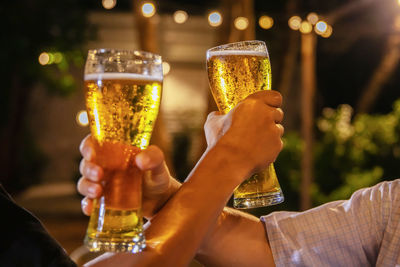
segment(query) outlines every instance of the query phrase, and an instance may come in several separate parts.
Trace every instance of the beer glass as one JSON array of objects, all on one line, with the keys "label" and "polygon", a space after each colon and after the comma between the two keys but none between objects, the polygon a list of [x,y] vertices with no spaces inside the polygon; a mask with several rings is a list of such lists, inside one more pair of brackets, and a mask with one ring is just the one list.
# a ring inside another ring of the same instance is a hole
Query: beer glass
[{"label": "beer glass", "polygon": [[[246,41],[234,43],[226,44],[212,48],[207,51],[207,68],[210,87],[214,98],[219,109],[223,114],[227,113],[241,101],[251,94],[261,90],[271,90],[271,68],[267,48],[264,42],[260,41]],[[273,164],[270,164],[265,170],[252,176],[235,189],[234,194],[233,204],[235,208],[244,209],[273,205],[283,202],[284,198],[283,194],[276,176]]]},{"label": "beer glass", "polygon": [[91,251],[140,252],[145,248],[145,241],[141,208],[142,173],[135,164],[134,158],[137,153],[148,146],[154,123],[158,114],[161,98],[162,82],[163,78],[161,56],[146,52],[110,49],[101,49],[97,50],[89,50],[84,73],[84,82],[86,106],[92,137],[94,142],[95,162],[103,168],[104,172],[103,196],[94,201],[94,209],[91,215],[85,239],[85,243]]}]

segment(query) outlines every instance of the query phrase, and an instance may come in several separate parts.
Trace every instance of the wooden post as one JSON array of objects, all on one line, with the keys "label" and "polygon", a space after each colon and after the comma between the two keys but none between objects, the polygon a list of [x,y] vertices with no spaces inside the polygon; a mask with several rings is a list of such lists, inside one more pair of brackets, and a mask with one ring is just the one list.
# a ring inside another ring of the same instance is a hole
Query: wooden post
[{"label": "wooden post", "polygon": [[[136,21],[140,45],[140,49],[146,51],[158,54],[160,54],[160,51],[158,39],[158,32],[157,27],[159,18],[155,14],[153,17],[147,18],[142,15],[141,8],[142,0],[133,0],[133,9],[134,17]],[[172,161],[171,157],[172,151],[171,145],[170,138],[167,133],[163,117],[163,113],[160,111],[152,134],[151,143],[152,143],[160,147],[164,153],[166,162],[169,168],[172,175],[174,174]]]},{"label": "wooden post", "polygon": [[302,175],[301,186],[301,210],[305,210],[311,208],[312,204],[311,199],[311,193],[310,189],[313,181],[313,143],[314,137],[313,133],[314,123],[314,99],[316,88],[316,79],[315,70],[316,54],[315,50],[316,46],[316,36],[313,32],[308,34],[301,34],[301,91],[301,112],[302,124],[301,131],[304,144],[302,155],[301,170]]}]

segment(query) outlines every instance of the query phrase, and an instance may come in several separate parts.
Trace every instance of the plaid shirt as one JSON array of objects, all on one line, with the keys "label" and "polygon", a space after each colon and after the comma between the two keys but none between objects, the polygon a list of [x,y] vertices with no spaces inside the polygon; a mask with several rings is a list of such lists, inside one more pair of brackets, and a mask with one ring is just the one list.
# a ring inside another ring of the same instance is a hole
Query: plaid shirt
[{"label": "plaid shirt", "polygon": [[331,202],[304,212],[275,212],[261,218],[265,222],[269,240],[276,266],[400,266],[400,179],[390,182],[383,182],[372,187],[356,191],[349,200]]}]

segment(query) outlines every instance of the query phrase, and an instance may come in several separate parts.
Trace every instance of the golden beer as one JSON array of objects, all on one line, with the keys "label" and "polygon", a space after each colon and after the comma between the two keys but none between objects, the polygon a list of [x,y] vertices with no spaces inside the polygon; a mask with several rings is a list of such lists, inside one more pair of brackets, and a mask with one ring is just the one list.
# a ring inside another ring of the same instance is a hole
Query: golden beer
[{"label": "golden beer", "polygon": [[145,239],[143,233],[143,223],[141,211],[142,189],[142,181],[143,173],[135,164],[134,158],[137,153],[148,146],[155,121],[157,117],[161,100],[162,76],[154,76],[131,73],[108,72],[110,73],[93,73],[85,74],[84,86],[87,111],[96,154],[94,161],[104,169],[103,196],[99,199],[94,200],[94,209],[91,215],[85,239],[85,243],[91,251],[140,252],[145,246]]},{"label": "golden beer", "polygon": [[[254,41],[224,45],[208,50],[207,55],[207,65],[208,75],[211,91],[220,111],[226,114],[241,101],[251,94],[261,90],[271,90],[271,68],[265,44],[262,42],[261,48],[255,44],[258,49],[253,50]],[[242,183],[234,192],[234,208],[253,208],[277,204],[282,202],[284,198],[272,163],[266,170],[254,175]],[[250,46],[245,46],[248,42]]]}]

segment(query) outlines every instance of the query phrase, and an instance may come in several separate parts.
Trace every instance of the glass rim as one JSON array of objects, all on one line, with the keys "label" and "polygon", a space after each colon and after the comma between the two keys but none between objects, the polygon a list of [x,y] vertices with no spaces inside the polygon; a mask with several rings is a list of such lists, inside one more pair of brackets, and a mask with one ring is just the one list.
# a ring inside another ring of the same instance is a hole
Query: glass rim
[{"label": "glass rim", "polygon": [[[264,41],[258,40],[246,40],[248,41],[243,41],[228,43],[216,46],[208,49],[207,52],[210,51],[218,50],[233,47],[240,44],[245,44],[243,45],[249,44],[247,45],[256,44],[260,44],[266,47],[266,43]],[[239,46],[238,49],[240,48]]]},{"label": "glass rim", "polygon": [[[228,43],[216,46],[208,49],[206,53],[206,56],[208,60],[210,58],[210,54],[218,54],[218,52],[227,51],[245,51],[263,54],[265,54],[265,56],[269,57],[268,50],[265,42],[260,40],[246,40],[248,41],[243,41]],[[258,50],[254,50],[250,48],[253,44],[264,49],[266,49],[262,51]]]},{"label": "glass rim", "polygon": [[98,56],[102,54],[109,53],[117,54],[130,55],[141,57],[144,59],[153,60],[162,60],[162,59],[161,55],[146,51],[133,49],[127,49],[107,48],[97,48],[95,49],[89,49],[88,52],[88,56],[92,55],[93,56]]}]

